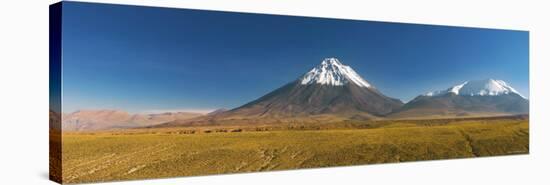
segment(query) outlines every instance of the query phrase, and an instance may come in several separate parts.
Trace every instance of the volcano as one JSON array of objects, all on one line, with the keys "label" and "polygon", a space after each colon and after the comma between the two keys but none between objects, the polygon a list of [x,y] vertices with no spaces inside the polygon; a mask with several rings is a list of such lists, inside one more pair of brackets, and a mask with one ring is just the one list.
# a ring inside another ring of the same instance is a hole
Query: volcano
[{"label": "volcano", "polygon": [[299,78],[251,102],[228,112],[228,114],[236,114],[245,116],[266,117],[278,117],[301,116],[324,114],[343,114],[366,113],[375,116],[382,116],[391,112],[401,107],[404,104],[399,100],[386,96],[365,80],[350,67],[343,64],[336,58],[326,58],[321,63]]},{"label": "volcano", "polygon": [[[194,120],[197,122],[204,121],[215,122],[219,120],[268,120],[271,118],[279,120],[299,118],[308,118],[322,115],[341,118],[352,118],[371,119],[386,115],[400,108],[403,104],[400,100],[388,97],[380,92],[375,87],[365,80],[349,66],[343,64],[336,58],[326,58],[319,64],[297,79],[255,100],[234,109],[210,116],[201,117]],[[178,121],[168,124],[178,124]]]}]

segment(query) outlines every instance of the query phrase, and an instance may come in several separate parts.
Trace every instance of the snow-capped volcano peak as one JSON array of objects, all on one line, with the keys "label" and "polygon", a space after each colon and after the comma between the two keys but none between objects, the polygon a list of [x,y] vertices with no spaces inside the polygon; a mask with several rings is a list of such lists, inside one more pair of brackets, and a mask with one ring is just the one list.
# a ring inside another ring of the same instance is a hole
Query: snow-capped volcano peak
[{"label": "snow-capped volcano peak", "polygon": [[427,96],[436,96],[445,94],[452,93],[456,95],[477,96],[493,96],[511,94],[516,94],[524,98],[526,98],[505,82],[501,80],[487,79],[485,80],[481,80],[467,81],[461,84],[452,87],[446,90],[430,92],[425,94]]},{"label": "snow-capped volcano peak", "polygon": [[337,86],[341,86],[349,83],[353,83],[361,87],[368,88],[372,86],[358,74],[350,67],[343,64],[336,58],[326,58],[319,65],[315,67],[305,74],[300,79],[302,85],[315,84],[330,85]]}]

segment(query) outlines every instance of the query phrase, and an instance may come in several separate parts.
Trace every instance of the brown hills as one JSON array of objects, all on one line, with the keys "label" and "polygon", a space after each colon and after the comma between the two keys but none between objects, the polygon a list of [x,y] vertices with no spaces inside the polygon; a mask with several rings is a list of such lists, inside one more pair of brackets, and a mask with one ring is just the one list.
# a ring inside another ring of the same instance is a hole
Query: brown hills
[{"label": "brown hills", "polygon": [[142,127],[155,125],[176,120],[184,120],[197,117],[204,114],[198,113],[182,112],[170,113],[172,112],[156,114],[130,114],[126,112],[118,110],[82,110],[71,113],[62,115],[62,127],[63,131],[88,131],[112,129]]}]

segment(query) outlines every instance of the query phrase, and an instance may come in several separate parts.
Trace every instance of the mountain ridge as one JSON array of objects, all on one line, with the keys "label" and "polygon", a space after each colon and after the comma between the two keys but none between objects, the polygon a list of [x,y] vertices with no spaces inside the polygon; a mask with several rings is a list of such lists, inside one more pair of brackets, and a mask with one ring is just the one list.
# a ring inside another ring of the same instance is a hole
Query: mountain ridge
[{"label": "mountain ridge", "polygon": [[176,120],[184,120],[204,115],[199,113],[181,112],[172,112],[149,114],[133,114],[120,110],[98,109],[94,110],[78,110],[71,113],[65,113],[61,115],[61,129],[64,131],[82,131],[105,130],[123,128],[130,128],[156,125]]},{"label": "mountain ridge", "polygon": [[468,95],[473,96],[477,95],[482,96],[494,96],[506,94],[516,94],[526,99],[525,97],[503,80],[487,79],[483,80],[471,80],[451,87],[445,90],[432,91],[424,94],[426,96],[436,96],[443,95],[447,93],[452,93],[458,95]]},{"label": "mountain ridge", "polygon": [[[452,86],[444,90],[432,91],[418,96],[409,102],[405,103],[398,99],[387,96],[374,87],[371,83],[364,79],[349,66],[344,64],[336,58],[325,58],[317,65],[292,81],[254,100],[232,109],[220,109],[204,114],[179,116],[175,113],[154,114],[144,115],[140,114],[132,115],[122,111],[113,111],[95,112],[101,118],[98,122],[104,124],[101,128],[96,128],[87,124],[72,129],[96,129],[128,127],[167,127],[230,124],[262,124],[285,123],[316,123],[337,122],[355,120],[359,121],[426,117],[431,118],[454,117],[467,117],[500,116],[516,114],[526,114],[529,110],[529,103],[527,99],[507,83],[502,80],[489,79],[483,80],[472,80]],[[91,122],[95,119],[84,116],[84,119],[63,119],[74,125]],[[87,112],[78,111],[74,114]]]},{"label": "mountain ridge", "polygon": [[453,116],[490,115],[499,115],[524,114],[529,112],[529,101],[522,95],[512,87],[502,80],[487,79],[485,80],[474,80],[455,85],[445,90],[433,91],[419,96],[408,102],[399,110],[389,115],[389,117],[408,117]]}]

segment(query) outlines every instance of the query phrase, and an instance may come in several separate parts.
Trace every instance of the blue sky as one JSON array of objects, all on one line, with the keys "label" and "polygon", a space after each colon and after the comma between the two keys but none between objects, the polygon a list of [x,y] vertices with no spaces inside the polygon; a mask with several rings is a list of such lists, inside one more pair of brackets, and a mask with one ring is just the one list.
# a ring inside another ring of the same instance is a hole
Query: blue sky
[{"label": "blue sky", "polygon": [[350,66],[364,78],[386,95],[406,101],[428,91],[444,89],[467,80],[494,78],[506,81],[525,96],[529,97],[529,33],[524,31],[466,28],[329,19],[206,11],[64,2],[63,15],[63,112],[70,112],[81,109],[120,109],[132,112],[149,112],[171,110],[195,110],[206,111],[219,108],[233,108],[253,100],[299,77],[327,57],[337,57],[345,64]]}]

